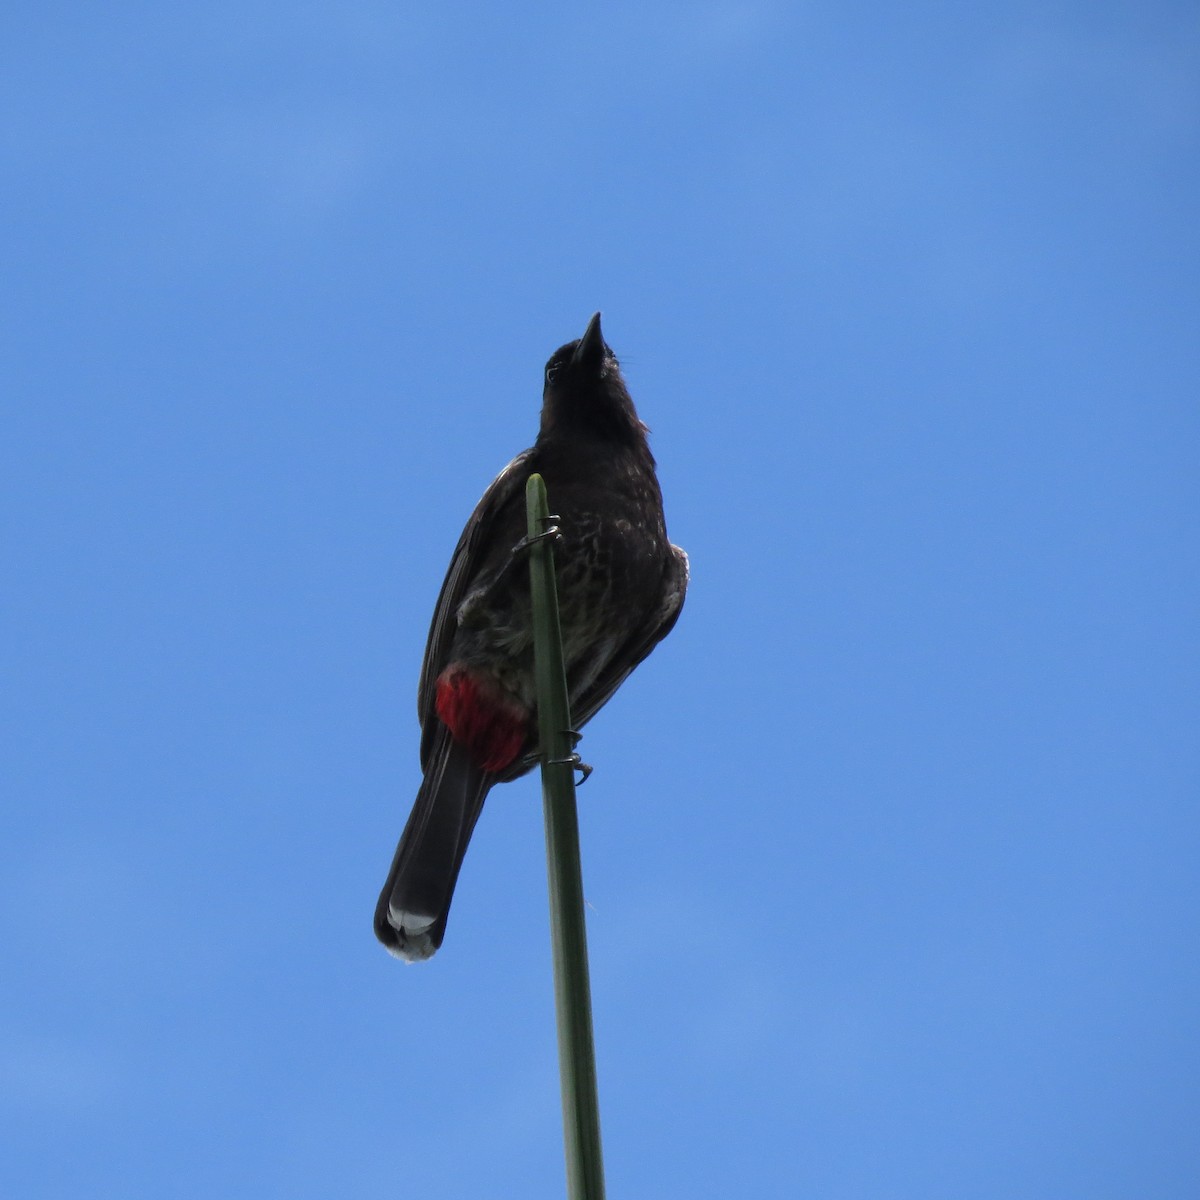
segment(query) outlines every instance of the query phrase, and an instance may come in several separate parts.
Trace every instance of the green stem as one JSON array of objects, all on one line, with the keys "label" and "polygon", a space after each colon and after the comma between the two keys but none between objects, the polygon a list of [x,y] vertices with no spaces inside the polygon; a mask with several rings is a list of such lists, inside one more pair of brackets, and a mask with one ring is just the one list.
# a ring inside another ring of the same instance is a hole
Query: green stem
[{"label": "green stem", "polygon": [[[605,1195],[600,1131],[574,769],[570,761],[574,750],[560,629],[552,538],[533,542],[530,553],[535,662],[550,903],[550,914],[567,1175],[569,1200],[602,1200]],[[526,491],[528,532],[530,537],[545,533],[550,523],[545,483],[537,473],[528,479]]]}]

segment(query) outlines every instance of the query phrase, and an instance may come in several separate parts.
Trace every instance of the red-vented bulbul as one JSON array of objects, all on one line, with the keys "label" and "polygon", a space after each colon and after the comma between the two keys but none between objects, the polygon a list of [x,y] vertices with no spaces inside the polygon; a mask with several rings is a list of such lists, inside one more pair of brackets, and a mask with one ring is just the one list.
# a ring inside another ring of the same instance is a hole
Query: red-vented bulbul
[{"label": "red-vented bulbul", "polygon": [[688,556],[668,541],[655,462],[617,360],[604,340],[597,312],[580,339],[560,347],[546,363],[540,429],[534,446],[517,456],[487,489],[462,533],[438,598],[422,666],[418,695],[423,779],[374,914],[376,935],[391,953],[408,960],[428,959],[441,945],[453,891],[467,846],[489,788],[530,771],[537,746],[528,559],[513,550],[526,534],[525,483],[533,472],[541,473],[562,533],[554,554],[572,721],[578,730],[607,702],[619,685],[673,627],[683,603],[688,580]]}]

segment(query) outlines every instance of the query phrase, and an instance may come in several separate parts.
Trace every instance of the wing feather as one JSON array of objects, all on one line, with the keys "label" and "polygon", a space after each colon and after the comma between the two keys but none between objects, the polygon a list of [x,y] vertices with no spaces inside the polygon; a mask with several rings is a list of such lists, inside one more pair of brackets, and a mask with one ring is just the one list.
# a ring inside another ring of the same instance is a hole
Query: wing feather
[{"label": "wing feather", "polygon": [[572,701],[571,718],[575,728],[580,729],[605,705],[621,684],[671,630],[677,621],[683,605],[690,576],[688,556],[680,547],[672,546],[672,556],[665,578],[659,605],[652,619],[648,621],[638,637],[618,647],[590,685]]},{"label": "wing feather", "polygon": [[457,544],[436,603],[423,660],[418,688],[418,716],[422,727],[421,756],[422,769],[427,770],[437,722],[430,719],[434,712],[434,685],[444,666],[457,626],[457,611],[468,589],[480,583],[471,574],[481,559],[480,548],[487,546],[498,514],[523,493],[534,451],[530,449],[521,453],[506,466],[487,489],[468,520]]}]

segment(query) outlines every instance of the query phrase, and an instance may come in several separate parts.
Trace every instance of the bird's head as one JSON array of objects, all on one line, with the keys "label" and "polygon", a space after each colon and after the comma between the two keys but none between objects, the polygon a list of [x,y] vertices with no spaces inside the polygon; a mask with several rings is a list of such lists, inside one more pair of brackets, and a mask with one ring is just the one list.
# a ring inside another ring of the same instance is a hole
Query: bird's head
[{"label": "bird's head", "polygon": [[601,328],[601,313],[592,316],[582,337],[559,347],[545,364],[541,431],[542,437],[564,432],[589,432],[597,436],[636,443],[643,440],[647,431],[639,418],[621,373],[619,362],[604,339]]}]

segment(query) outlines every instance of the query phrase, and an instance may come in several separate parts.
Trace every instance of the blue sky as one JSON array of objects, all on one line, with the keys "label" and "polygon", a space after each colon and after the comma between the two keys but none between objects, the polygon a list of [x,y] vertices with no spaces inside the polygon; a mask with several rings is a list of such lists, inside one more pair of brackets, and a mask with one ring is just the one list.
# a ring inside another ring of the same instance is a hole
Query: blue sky
[{"label": "blue sky", "polygon": [[583,749],[597,771],[580,796],[607,1174],[614,1197],[1184,1199],[1200,1191],[1198,588],[1200,23],[1192,5],[617,4],[612,6],[257,3],[206,6],[10,4],[0,22],[0,368],[4,382],[0,930],[6,958],[0,997],[0,1192],[17,1198],[553,1197],[563,1186],[539,789],[530,779],[493,793],[467,859],[444,948],[432,963],[404,968],[373,942],[371,909],[418,782],[415,687],[431,606],[460,526],[493,474],[535,435],[543,360],[598,308],[654,440],[673,538],[692,555],[693,587],[679,627],[589,728]]}]

